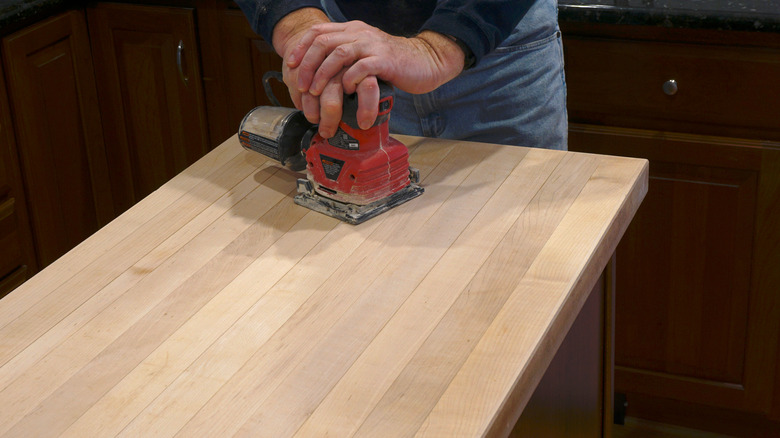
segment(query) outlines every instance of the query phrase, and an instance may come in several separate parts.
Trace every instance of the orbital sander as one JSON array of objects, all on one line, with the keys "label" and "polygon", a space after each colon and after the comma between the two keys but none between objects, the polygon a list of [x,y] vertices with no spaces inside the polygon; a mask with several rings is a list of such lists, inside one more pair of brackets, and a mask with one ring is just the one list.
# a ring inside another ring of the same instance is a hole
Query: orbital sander
[{"label": "orbital sander", "polygon": [[389,120],[393,102],[393,86],[379,80],[380,95],[377,119],[371,127],[365,130],[359,128],[357,121],[358,102],[356,93],[344,95],[342,115],[336,134],[327,140],[317,133],[317,126],[308,122],[300,110],[275,106],[259,106],[246,115],[239,129],[239,141],[244,148],[264,155],[295,171],[305,171],[306,177],[297,180],[297,194],[294,199],[295,203],[352,224],[359,224],[420,195],[424,190],[419,185],[419,171],[409,166],[407,146],[389,135]]}]

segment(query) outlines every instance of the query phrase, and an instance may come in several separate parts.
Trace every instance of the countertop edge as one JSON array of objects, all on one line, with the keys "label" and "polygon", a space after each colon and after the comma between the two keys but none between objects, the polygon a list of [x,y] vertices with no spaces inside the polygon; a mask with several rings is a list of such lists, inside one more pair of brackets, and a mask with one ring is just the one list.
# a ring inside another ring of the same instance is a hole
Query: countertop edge
[{"label": "countertop edge", "polygon": [[703,11],[679,9],[648,9],[599,5],[573,5],[559,4],[559,22],[575,22],[601,24],[634,25],[654,26],[659,27],[735,31],[766,32],[780,32],[780,14],[747,13],[726,11]]}]

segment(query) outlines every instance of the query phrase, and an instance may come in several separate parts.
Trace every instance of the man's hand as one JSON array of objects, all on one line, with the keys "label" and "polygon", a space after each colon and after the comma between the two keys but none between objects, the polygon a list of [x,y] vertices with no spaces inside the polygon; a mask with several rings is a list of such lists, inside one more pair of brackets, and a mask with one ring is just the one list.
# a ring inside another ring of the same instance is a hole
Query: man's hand
[{"label": "man's hand", "polygon": [[[285,66],[296,73],[297,84],[287,84],[298,87],[296,91],[302,95],[302,108],[310,121],[317,109],[313,102],[306,102],[319,96],[320,124],[327,122],[326,132],[330,129],[331,117],[337,112],[336,125],[341,114],[341,91],[351,94],[358,91],[359,107],[357,116],[360,127],[370,127],[376,119],[379,93],[376,77],[380,77],[402,90],[412,93],[425,93],[433,90],[457,76],[463,69],[464,55],[459,46],[447,36],[431,31],[425,31],[412,38],[395,37],[365,23],[355,21],[346,23],[326,23],[314,25],[299,38],[291,51],[285,52]],[[339,82],[343,85],[342,89],[334,82]]]},{"label": "man's hand", "polygon": [[[295,107],[303,111],[305,116],[310,122],[319,124],[319,133],[326,138],[334,136],[341,118],[343,101],[342,71],[336,73],[330,78],[316,95],[298,89],[298,82],[299,70],[297,63],[287,61],[283,64],[282,73]],[[290,13],[276,24],[273,34],[273,43],[275,51],[288,60],[296,48],[300,47],[300,40],[313,25],[330,22],[327,17],[321,10],[314,8],[305,8]],[[357,88],[359,95],[359,106],[363,108],[374,108],[374,115],[372,121],[376,116],[379,92],[377,83],[375,77],[367,77]]]},{"label": "man's hand", "polygon": [[[310,27],[317,24],[330,22],[328,18],[321,10],[314,8],[303,8],[295,11],[282,18],[273,29],[272,43],[276,52],[284,58],[288,57],[299,41]],[[298,91],[297,82],[298,72],[296,68],[289,68],[285,62],[283,65],[283,74],[284,80],[290,92],[290,95],[296,108],[301,108],[301,92]]]}]

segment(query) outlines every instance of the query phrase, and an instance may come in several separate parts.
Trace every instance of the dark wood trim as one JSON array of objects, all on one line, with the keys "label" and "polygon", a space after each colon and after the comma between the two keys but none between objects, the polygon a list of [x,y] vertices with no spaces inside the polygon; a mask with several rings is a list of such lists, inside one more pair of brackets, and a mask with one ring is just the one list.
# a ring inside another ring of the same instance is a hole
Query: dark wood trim
[{"label": "dark wood trim", "polygon": [[742,412],[731,409],[718,408],[671,399],[635,393],[628,393],[627,416],[646,419],[662,423],[673,424],[698,430],[738,437],[765,438],[776,438],[780,429],[780,421],[774,421],[759,413]]},{"label": "dark wood trim", "polygon": [[604,278],[603,337],[604,341],[603,374],[603,412],[602,425],[604,438],[611,438],[614,417],[615,389],[614,384],[615,362],[615,314],[616,284],[616,255],[614,253],[605,269]]}]

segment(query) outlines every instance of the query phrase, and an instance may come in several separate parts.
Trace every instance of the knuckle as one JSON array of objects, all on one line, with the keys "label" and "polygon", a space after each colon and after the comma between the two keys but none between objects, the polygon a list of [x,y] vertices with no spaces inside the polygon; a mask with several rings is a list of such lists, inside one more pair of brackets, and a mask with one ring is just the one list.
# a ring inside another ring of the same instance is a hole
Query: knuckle
[{"label": "knuckle", "polygon": [[371,118],[369,117],[375,116],[375,114],[371,109],[367,108],[359,108],[357,112],[357,117],[362,119],[367,118]]},{"label": "knuckle", "polygon": [[323,113],[330,115],[336,114],[340,110],[341,104],[334,99],[326,99],[321,102],[321,108]]},{"label": "knuckle", "polygon": [[312,47],[313,46],[320,49],[327,47],[328,44],[331,39],[331,37],[327,34],[323,35],[319,35],[315,37],[312,43]]},{"label": "knuckle", "polygon": [[350,55],[351,51],[348,47],[344,45],[340,45],[335,48],[332,53],[336,56],[343,58],[347,57]]}]

